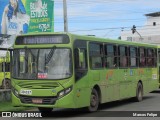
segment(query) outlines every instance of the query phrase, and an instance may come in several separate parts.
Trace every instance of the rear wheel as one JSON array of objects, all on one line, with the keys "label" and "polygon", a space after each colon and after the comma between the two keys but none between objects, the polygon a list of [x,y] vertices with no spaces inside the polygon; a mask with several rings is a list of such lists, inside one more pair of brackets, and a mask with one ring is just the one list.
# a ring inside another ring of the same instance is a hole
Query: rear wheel
[{"label": "rear wheel", "polygon": [[48,113],[52,112],[53,108],[48,108],[38,107],[38,110],[42,113]]},{"label": "rear wheel", "polygon": [[99,104],[99,96],[97,90],[93,88],[92,93],[91,91],[90,105],[88,108],[88,111],[91,112],[97,111]]},{"label": "rear wheel", "polygon": [[143,87],[141,83],[139,82],[137,86],[136,95],[135,99],[138,103],[139,102],[143,100]]}]

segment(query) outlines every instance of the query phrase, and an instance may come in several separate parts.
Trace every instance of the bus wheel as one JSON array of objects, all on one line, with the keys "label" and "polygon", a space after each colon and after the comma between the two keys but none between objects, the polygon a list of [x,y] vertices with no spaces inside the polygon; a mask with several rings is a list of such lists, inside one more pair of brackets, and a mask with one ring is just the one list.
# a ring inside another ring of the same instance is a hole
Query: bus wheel
[{"label": "bus wheel", "polygon": [[3,80],[2,88],[10,89],[11,87],[11,81],[8,79],[4,79],[6,80]]},{"label": "bus wheel", "polygon": [[97,90],[93,88],[91,95],[90,102],[90,106],[88,107],[88,111],[91,112],[97,111],[99,104],[99,96]]},{"label": "bus wheel", "polygon": [[53,109],[54,108],[48,108],[38,107],[38,110],[42,113],[51,113]]},{"label": "bus wheel", "polygon": [[139,102],[143,100],[143,87],[141,83],[139,82],[137,86],[136,95],[136,101]]}]

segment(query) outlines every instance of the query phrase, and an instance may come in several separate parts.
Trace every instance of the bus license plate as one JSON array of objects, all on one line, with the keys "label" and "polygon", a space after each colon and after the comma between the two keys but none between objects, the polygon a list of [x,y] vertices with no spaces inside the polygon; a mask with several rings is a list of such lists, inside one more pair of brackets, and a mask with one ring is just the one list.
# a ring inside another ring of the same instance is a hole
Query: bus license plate
[{"label": "bus license plate", "polygon": [[32,99],[32,103],[39,104],[43,103],[42,102],[42,99]]}]

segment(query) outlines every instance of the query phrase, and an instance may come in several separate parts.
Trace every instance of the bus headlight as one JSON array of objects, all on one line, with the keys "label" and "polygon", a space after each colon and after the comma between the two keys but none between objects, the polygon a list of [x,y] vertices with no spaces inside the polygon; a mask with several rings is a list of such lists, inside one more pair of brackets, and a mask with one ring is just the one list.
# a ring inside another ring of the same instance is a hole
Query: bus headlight
[{"label": "bus headlight", "polygon": [[18,97],[19,97],[19,95],[18,91],[14,88],[12,86],[12,91],[15,96]]},{"label": "bus headlight", "polygon": [[66,95],[72,91],[72,86],[69,87],[63,90],[58,93],[58,98],[60,98]]}]

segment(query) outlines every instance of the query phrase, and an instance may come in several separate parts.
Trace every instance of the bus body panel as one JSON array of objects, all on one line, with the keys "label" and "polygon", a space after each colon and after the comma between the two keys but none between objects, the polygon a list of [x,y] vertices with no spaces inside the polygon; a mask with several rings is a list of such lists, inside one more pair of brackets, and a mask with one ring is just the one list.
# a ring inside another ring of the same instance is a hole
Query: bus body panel
[{"label": "bus body panel", "polygon": [[[20,86],[18,81],[34,86],[32,89],[33,95],[25,95],[32,97],[32,96],[41,97],[57,97],[59,92],[66,89],[72,85],[72,89],[70,93],[57,100],[54,104],[47,104],[49,105],[44,104],[22,103],[19,98],[16,97],[12,89],[12,98],[14,106],[34,106],[38,107],[59,108],[78,108],[90,106],[90,102],[91,94],[93,88],[99,88],[98,92],[100,99],[100,103],[103,103],[118,100],[124,99],[136,96],[136,91],[138,82],[141,82],[143,86],[143,93],[145,94],[154,90],[158,88],[159,72],[158,74],[159,69],[155,67],[129,67],[123,68],[119,67],[113,68],[109,68],[103,67],[99,69],[91,69],[90,52],[89,54],[90,47],[90,43],[94,42],[99,43],[103,45],[103,47],[107,44],[113,44],[117,46],[125,45],[129,48],[130,46],[141,47],[156,49],[157,47],[153,45],[128,42],[119,41],[92,37],[79,36],[70,34],[66,34],[70,39],[70,43],[66,44],[61,44],[31,45],[14,45],[14,49],[23,49],[27,46],[27,48],[37,49],[44,48],[52,48],[54,45],[57,48],[70,48],[72,53],[72,58],[73,69],[72,76],[65,80],[53,80],[54,83],[50,84],[57,84],[56,88],[49,89],[45,89],[42,85],[35,85],[42,81],[37,79],[35,84],[28,82],[34,80],[27,80],[12,78],[12,84],[13,88],[17,90],[19,94],[21,89],[28,90]],[[81,40],[87,42],[87,72],[78,79],[75,78],[76,74],[75,65],[80,63],[76,63],[75,59],[75,55],[74,44],[75,40]],[[57,93],[51,93],[51,90],[52,90]],[[62,34],[60,33],[54,33],[57,34]],[[48,81],[53,81],[51,80],[45,80]],[[41,87],[38,89],[36,88]]]}]

